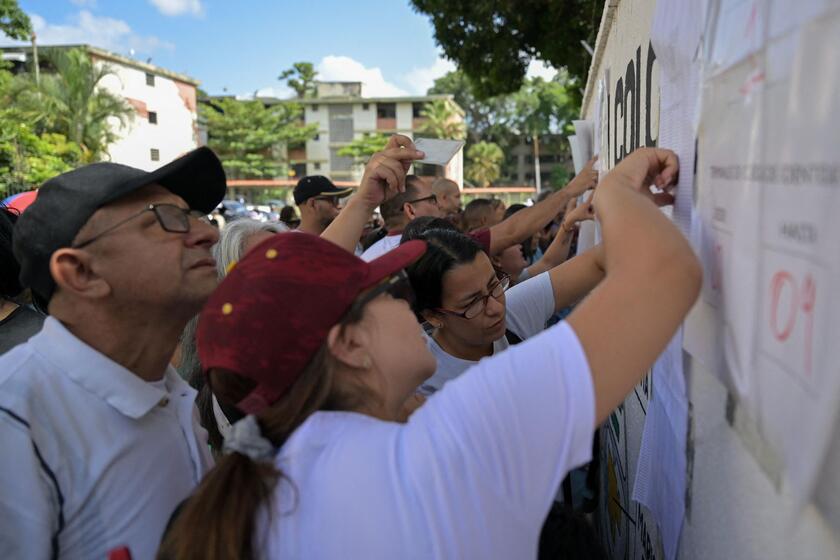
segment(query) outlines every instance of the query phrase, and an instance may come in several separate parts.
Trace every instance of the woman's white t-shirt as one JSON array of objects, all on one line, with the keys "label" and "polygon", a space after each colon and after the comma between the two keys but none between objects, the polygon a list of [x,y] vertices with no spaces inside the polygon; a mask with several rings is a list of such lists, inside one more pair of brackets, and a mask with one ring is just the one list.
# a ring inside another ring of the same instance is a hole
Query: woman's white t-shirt
[{"label": "woman's white t-shirt", "polygon": [[278,452],[275,463],[284,474],[275,491],[271,506],[262,510],[255,542],[263,558],[335,559],[452,558],[510,559],[536,557],[540,529],[559,484],[569,470],[590,460],[595,419],[593,387],[586,357],[574,330],[565,321],[499,355],[483,360],[428,400],[404,425],[349,412],[316,412],[301,425]]},{"label": "woman's white t-shirt", "polygon": [[[505,299],[507,329],[514,333],[522,340],[526,340],[544,330],[547,322],[555,312],[555,298],[549,273],[545,272],[515,286],[506,292]],[[448,382],[456,378],[478,362],[457,358],[448,353],[430,336],[426,336],[429,349],[436,358],[437,368],[434,375],[421,385],[419,392],[427,396],[439,390]],[[493,354],[495,355],[509,347],[508,339],[504,336],[493,343]]]}]

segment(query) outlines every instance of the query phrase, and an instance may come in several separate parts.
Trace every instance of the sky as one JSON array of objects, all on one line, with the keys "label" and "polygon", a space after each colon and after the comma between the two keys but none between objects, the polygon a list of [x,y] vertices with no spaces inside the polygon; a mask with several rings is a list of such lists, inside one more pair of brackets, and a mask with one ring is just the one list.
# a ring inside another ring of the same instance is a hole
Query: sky
[{"label": "sky", "polygon": [[[407,0],[308,0],[292,2],[281,0],[19,0],[19,5],[30,17],[40,45],[86,43],[187,75],[201,82],[201,88],[211,94],[290,96],[292,92],[276,77],[295,62],[306,61],[315,64],[319,80],[362,81],[364,96],[392,96],[424,94],[436,78],[455,68],[453,63],[443,58],[435,43],[432,25],[427,17],[413,11]],[[529,74],[550,77],[554,71],[537,61],[531,64]],[[0,45],[15,44],[0,33]]]}]

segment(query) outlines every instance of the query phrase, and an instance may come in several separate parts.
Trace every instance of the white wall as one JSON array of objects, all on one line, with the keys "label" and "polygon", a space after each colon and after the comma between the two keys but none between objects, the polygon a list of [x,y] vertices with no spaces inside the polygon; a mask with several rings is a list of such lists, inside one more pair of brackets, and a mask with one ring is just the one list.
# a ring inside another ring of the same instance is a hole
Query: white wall
[{"label": "white wall", "polygon": [[[318,110],[314,111],[312,105],[308,104],[304,106],[304,116],[306,124],[317,124],[319,137],[317,141],[312,139],[306,141],[307,169],[307,174],[311,175],[316,174],[329,175],[329,127],[328,108],[326,104],[318,104]],[[320,162],[320,169],[315,169],[315,162]]]},{"label": "white wall", "polygon": [[358,103],[353,106],[354,133],[357,138],[361,136],[363,132],[376,132],[376,120],[377,118],[376,103],[367,103],[367,109],[365,110],[362,103]]},{"label": "white wall", "polygon": [[409,102],[407,103],[396,103],[396,122],[397,130],[401,133],[411,132],[413,128],[413,104]]},{"label": "white wall", "polygon": [[[136,114],[133,121],[122,127],[112,118],[112,124],[122,137],[108,148],[112,161],[147,170],[154,169],[197,147],[195,97],[195,87],[190,84],[181,83],[181,92],[178,83],[171,79],[156,74],[154,87],[146,85],[146,72],[111,61],[105,61],[115,73],[103,79],[102,87],[116,94],[144,104],[148,111],[157,112],[158,124],[149,124],[147,117]],[[160,161],[151,161],[151,148],[159,149]],[[104,63],[98,59],[97,64]]]},{"label": "white wall", "polygon": [[[681,559],[805,559],[840,558],[840,432],[836,435],[813,500],[800,515],[793,509],[792,498],[773,467],[772,452],[752,426],[752,422],[737,405],[727,419],[727,390],[691,356],[684,354],[692,412],[689,445],[694,460],[687,483],[689,499],[679,552]],[[649,32],[656,0],[610,0],[605,9],[605,15],[614,6],[612,25],[603,26],[597,42],[605,48],[603,56],[593,69],[596,78],[604,77],[609,68],[608,88],[611,95],[611,152],[601,159],[613,166],[617,150],[659,138],[659,96],[657,64],[649,65]],[[613,558],[664,560],[658,530],[649,512],[628,498],[633,486],[647,402],[653,388],[648,377],[605,425],[602,464],[602,498],[595,522]],[[630,65],[636,78],[640,76],[638,116],[633,102],[629,117],[616,113],[615,96],[619,77],[625,86]],[[584,99],[583,114],[589,119],[595,118],[595,80],[591,80]],[[628,138],[634,119],[640,125],[635,139],[625,138],[623,122],[628,121]],[[616,124],[620,140],[615,142]],[[647,102],[650,83],[650,107]]]}]

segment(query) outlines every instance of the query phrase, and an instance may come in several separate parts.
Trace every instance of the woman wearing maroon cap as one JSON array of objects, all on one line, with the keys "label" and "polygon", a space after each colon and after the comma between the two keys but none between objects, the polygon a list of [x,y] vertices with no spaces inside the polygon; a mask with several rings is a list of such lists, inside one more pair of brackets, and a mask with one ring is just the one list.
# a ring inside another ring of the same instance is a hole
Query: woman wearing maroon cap
[{"label": "woman wearing maroon cap", "polygon": [[247,414],[224,444],[228,452],[184,508],[162,545],[161,558],[534,558],[540,529],[558,485],[568,470],[589,460],[593,430],[639,381],[672,336],[699,293],[701,270],[685,239],[650,200],[648,185],[673,186],[678,168],[676,157],[667,150],[641,149],[626,158],[604,181],[595,195],[595,207],[603,229],[606,277],[597,290],[582,302],[568,320],[503,353],[483,361],[434,396],[405,423],[394,422],[404,401],[435,366],[407,303],[395,297],[405,285],[400,270],[421,255],[426,245],[416,240],[368,264],[322,239],[280,235],[257,246],[225,279],[202,313],[198,333],[199,353],[217,398]]}]

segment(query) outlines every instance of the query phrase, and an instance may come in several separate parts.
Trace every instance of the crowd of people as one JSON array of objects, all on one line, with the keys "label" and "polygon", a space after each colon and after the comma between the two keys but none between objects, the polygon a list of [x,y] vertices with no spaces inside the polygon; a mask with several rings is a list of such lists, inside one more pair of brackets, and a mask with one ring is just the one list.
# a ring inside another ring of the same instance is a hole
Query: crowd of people
[{"label": "crowd of people", "polygon": [[[644,147],[629,155],[599,182],[591,163],[569,184],[528,207],[479,198],[462,209],[457,183],[409,175],[412,162],[423,157],[409,138],[396,134],[368,163],[353,195],[320,176],[303,177],[293,192],[300,219],[288,212],[283,224],[239,219],[218,230],[207,217],[226,195],[223,166],[208,148],[200,148],[151,173],[112,163],[91,164],[48,180],[23,214],[0,210],[0,453],[0,558],[256,559],[265,558],[560,558],[569,546],[551,538],[549,523],[563,479],[592,458],[594,431],[649,369],[697,298],[701,270],[685,239],[656,206],[671,203],[680,165],[671,151]],[[604,242],[578,255],[574,248],[577,225],[597,218]],[[567,526],[567,539],[587,540],[586,524]],[[378,209],[385,224],[371,222]],[[594,540],[588,557],[598,558]]]}]

